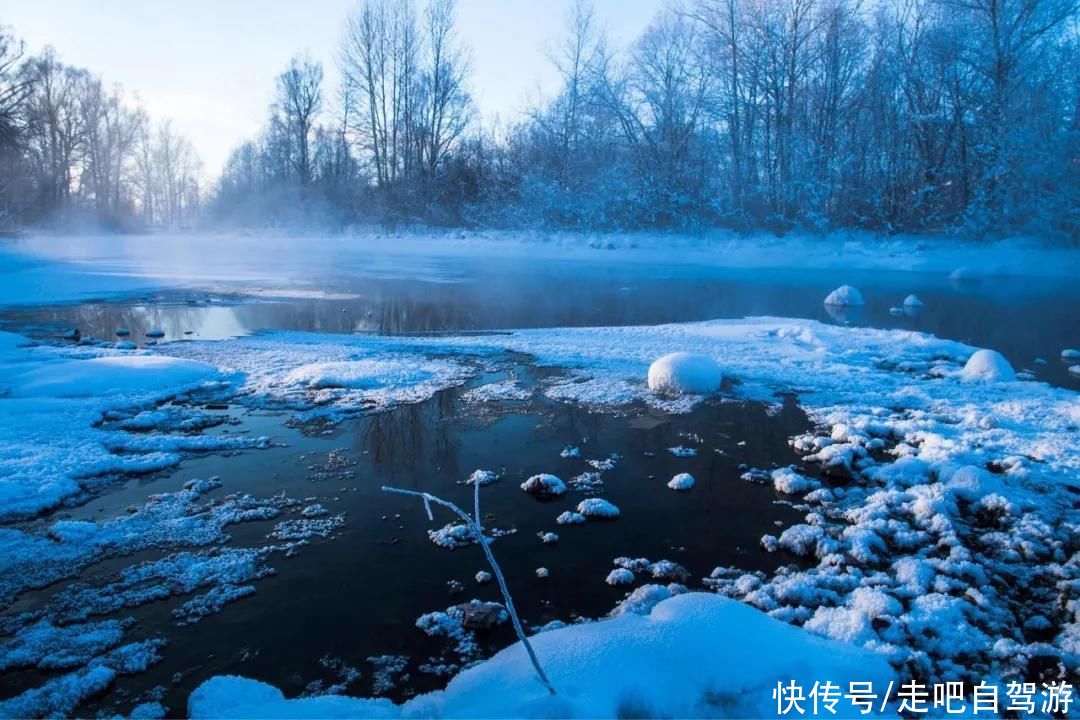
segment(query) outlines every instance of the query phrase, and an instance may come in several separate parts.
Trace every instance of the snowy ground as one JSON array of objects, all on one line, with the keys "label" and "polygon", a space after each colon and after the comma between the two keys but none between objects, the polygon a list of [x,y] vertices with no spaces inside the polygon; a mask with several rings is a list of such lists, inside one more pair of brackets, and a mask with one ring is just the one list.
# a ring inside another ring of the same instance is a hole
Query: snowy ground
[{"label": "snowy ground", "polygon": [[[918,333],[832,326],[806,320],[756,318],[647,327],[526,330],[494,336],[410,338],[276,333],[221,342],[176,343],[132,352],[112,344],[36,345],[9,333],[0,339],[0,583],[0,604],[78,573],[93,562],[154,547],[170,551],[163,559],[133,565],[106,587],[73,584],[55,595],[43,611],[4,618],[0,668],[34,668],[65,673],[0,704],[0,716],[66,714],[124,673],[138,672],[160,657],[160,641],[130,639],[126,623],[94,617],[179,592],[199,592],[177,612],[177,624],[192,622],[255,590],[273,555],[294,552],[309,536],[332,534],[342,519],[302,513],[299,499],[234,495],[212,503],[201,499],[219,480],[196,481],[180,492],[157,495],[124,516],[96,521],[51,520],[47,512],[79,502],[126,475],[173,467],[188,453],[265,448],[273,439],[228,433],[228,420],[204,409],[214,399],[283,410],[301,422],[327,422],[423,399],[481,373],[509,350],[561,371],[545,377],[536,393],[612,412],[636,412],[643,405],[670,412],[686,412],[701,396],[654,393],[647,381],[649,365],[667,353],[687,351],[713,359],[723,374],[720,396],[774,403],[794,393],[818,429],[790,440],[804,458],[801,468],[747,468],[747,482],[765,482],[805,513],[805,522],[761,539],[762,552],[787,551],[808,561],[768,576],[725,566],[684,583],[741,603],[663,585],[640,586],[610,621],[542,632],[534,643],[560,694],[551,699],[531,676],[522,647],[516,645],[457,677],[446,690],[407,704],[334,698],[288,702],[271,686],[229,678],[214,678],[194,694],[188,710],[197,717],[393,715],[442,716],[650,713],[762,715],[771,712],[767,689],[779,681],[925,679],[1004,683],[1076,673],[1080,665],[1080,566],[1075,505],[1080,486],[1080,395],[1039,382],[972,379],[962,368],[976,348]],[[281,519],[262,548],[219,547],[230,524]],[[526,397],[533,390],[502,379],[470,391],[474,400]],[[641,674],[666,672],[642,684]],[[947,251],[935,262],[954,263]]]}]

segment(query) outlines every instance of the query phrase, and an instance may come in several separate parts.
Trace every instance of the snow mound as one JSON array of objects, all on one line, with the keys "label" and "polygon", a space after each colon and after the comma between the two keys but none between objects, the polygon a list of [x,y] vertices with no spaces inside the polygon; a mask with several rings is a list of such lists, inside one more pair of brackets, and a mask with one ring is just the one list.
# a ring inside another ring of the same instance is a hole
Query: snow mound
[{"label": "snow mound", "polygon": [[[629,613],[601,622],[564,626],[530,638],[558,694],[552,697],[537,680],[527,654],[518,643],[456,676],[445,688],[394,706],[390,701],[329,696],[287,700],[281,692],[268,684],[235,676],[217,676],[203,683],[190,696],[187,711],[192,718],[424,717],[616,717],[630,714],[646,717],[695,717],[716,715],[718,707],[732,717],[774,717],[777,710],[771,692],[779,682],[808,686],[828,680],[845,688],[852,678],[884,686],[895,676],[885,656],[823,638],[777,620],[742,603],[706,593],[685,593],[659,601],[648,614]],[[841,698],[840,715],[857,714]]]},{"label": "snow mound", "polygon": [[648,371],[648,385],[651,391],[675,394],[704,394],[714,392],[720,388],[723,380],[723,373],[716,361],[707,356],[684,352],[677,352],[660,357],[651,364]]},{"label": "snow mound", "polygon": [[587,521],[586,520],[585,516],[577,512],[565,511],[559,515],[556,519],[557,524],[562,525],[566,525],[581,524]]},{"label": "snow mound", "polygon": [[421,368],[407,366],[392,360],[360,360],[325,362],[307,364],[296,368],[285,376],[285,383],[306,386],[313,389],[336,388],[358,389],[362,390],[392,386],[404,386],[417,384],[432,379],[431,373]]},{"label": "snow mound", "polygon": [[689,490],[694,487],[695,479],[688,473],[678,473],[667,483],[667,487],[673,490],[680,491],[684,491]]},{"label": "snow mound", "polygon": [[629,585],[633,583],[635,579],[633,572],[625,568],[616,568],[609,573],[605,579],[606,583],[613,587]]},{"label": "snow mound", "polygon": [[1080,377],[1080,365],[1073,365],[1068,367],[1068,373],[1074,377]]},{"label": "snow mound", "polygon": [[1080,350],[1076,349],[1064,349],[1061,353],[1061,358],[1064,360],[1080,360]]},{"label": "snow mound", "polygon": [[961,372],[961,378],[966,381],[982,381],[987,382],[1012,381],[1017,378],[1011,365],[999,352],[988,349],[980,349],[971,355]]},{"label": "snow mound", "polygon": [[523,491],[538,497],[555,497],[563,495],[566,491],[566,486],[564,482],[556,476],[549,474],[537,474],[529,478],[520,486]]},{"label": "snow mound", "polygon": [[579,503],[576,509],[577,513],[587,518],[601,518],[610,519],[617,518],[620,514],[618,507],[604,499],[596,497],[583,500]]},{"label": "snow mound", "polygon": [[860,291],[855,287],[848,285],[844,285],[837,288],[827,295],[824,301],[824,305],[841,306],[860,306],[864,305],[864,301]]},{"label": "snow mound", "polygon": [[159,356],[143,355],[125,355],[121,356],[108,356],[41,364],[12,378],[10,384],[12,396],[64,398],[104,396],[116,393],[143,393],[192,387],[216,374],[216,368],[203,362]]},{"label": "snow mound", "polygon": [[913,294],[910,294],[904,299],[903,304],[904,306],[910,308],[922,308],[924,305],[923,301]]}]

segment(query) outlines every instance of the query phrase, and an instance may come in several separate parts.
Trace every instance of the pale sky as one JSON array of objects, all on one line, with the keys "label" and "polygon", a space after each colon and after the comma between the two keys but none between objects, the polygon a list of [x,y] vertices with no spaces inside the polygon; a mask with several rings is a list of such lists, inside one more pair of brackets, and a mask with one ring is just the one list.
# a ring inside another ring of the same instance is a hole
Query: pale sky
[{"label": "pale sky", "polygon": [[[154,119],[173,118],[174,126],[192,141],[203,160],[208,177],[216,177],[231,149],[260,130],[272,97],[274,79],[294,54],[306,51],[325,65],[328,92],[332,94],[338,79],[336,60],[344,19],[358,0],[183,0],[5,0],[0,8],[0,24],[10,25],[34,53],[51,44],[64,62],[86,68],[138,95]],[[471,91],[485,119],[512,119],[540,93],[551,93],[557,84],[546,52],[559,41],[572,0],[458,0],[458,33],[472,55]],[[663,5],[663,0],[592,0],[597,19],[607,28],[612,46],[623,47],[637,37]]]}]

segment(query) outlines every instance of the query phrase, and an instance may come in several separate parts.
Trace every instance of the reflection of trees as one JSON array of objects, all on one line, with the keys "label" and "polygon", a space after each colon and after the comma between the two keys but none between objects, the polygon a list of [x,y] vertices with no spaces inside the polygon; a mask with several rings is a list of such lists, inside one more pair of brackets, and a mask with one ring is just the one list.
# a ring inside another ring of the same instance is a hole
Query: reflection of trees
[{"label": "reflection of trees", "polygon": [[371,459],[384,470],[386,476],[415,489],[420,469],[435,467],[454,475],[460,474],[457,446],[450,422],[455,414],[456,390],[449,390],[438,393],[428,401],[399,407],[367,416],[359,421],[355,446],[360,451],[367,450]]}]

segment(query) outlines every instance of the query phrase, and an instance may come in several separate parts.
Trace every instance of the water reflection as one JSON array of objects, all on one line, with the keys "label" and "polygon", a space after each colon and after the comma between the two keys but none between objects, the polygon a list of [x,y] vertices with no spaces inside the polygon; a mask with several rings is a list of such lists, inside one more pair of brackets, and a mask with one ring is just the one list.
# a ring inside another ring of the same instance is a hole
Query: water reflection
[{"label": "water reflection", "polygon": [[[744,271],[675,267],[580,266],[550,262],[522,264],[492,262],[466,269],[459,283],[364,277],[330,277],[324,286],[335,291],[330,297],[301,293],[275,300],[263,292],[256,301],[249,296],[166,293],[120,302],[9,310],[0,316],[3,328],[56,337],[76,326],[83,335],[113,340],[117,327],[130,327],[133,341],[145,342],[147,330],[157,327],[165,332],[165,340],[222,339],[267,330],[395,334],[477,331],[516,328],[653,324],[764,315],[810,318],[832,323],[919,330],[1003,352],[1017,368],[1030,367],[1035,356],[1056,357],[1062,348],[1076,345],[1080,336],[1080,289],[1055,280],[999,279],[992,283],[956,285],[945,276],[910,273],[844,273],[837,271]],[[867,305],[856,308],[824,306],[821,300],[839,283],[856,285],[865,297]],[[1073,387],[1079,385],[1064,369],[1051,366],[1038,371],[1038,378]],[[922,309],[904,305],[904,298],[915,292],[926,304]]]}]

